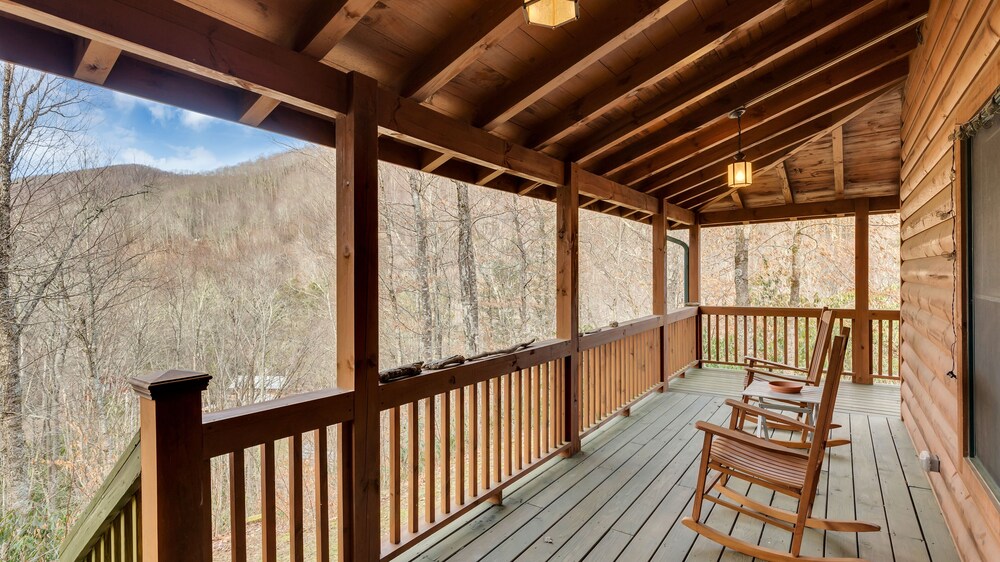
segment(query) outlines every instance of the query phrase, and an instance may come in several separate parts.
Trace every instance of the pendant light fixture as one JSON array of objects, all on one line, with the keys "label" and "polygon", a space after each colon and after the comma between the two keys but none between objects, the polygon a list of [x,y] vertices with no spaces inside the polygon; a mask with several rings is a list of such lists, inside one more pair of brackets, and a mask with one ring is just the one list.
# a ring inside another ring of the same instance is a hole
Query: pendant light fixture
[{"label": "pendant light fixture", "polygon": [[524,0],[523,9],[527,23],[551,28],[555,28],[575,20],[579,19],[579,7],[578,0]]},{"label": "pendant light fixture", "polygon": [[727,182],[729,187],[734,188],[746,187],[752,185],[752,164],[746,160],[742,151],[741,126],[741,117],[746,111],[744,107],[740,107],[729,114],[730,119],[736,119],[738,124],[738,151],[735,156],[733,162],[728,165],[727,170]]}]

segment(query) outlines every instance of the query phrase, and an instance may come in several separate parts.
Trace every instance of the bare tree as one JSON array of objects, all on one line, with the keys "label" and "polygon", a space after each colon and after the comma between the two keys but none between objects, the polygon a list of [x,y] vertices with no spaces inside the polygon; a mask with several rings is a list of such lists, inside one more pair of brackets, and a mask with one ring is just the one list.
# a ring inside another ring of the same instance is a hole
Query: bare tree
[{"label": "bare tree", "polygon": [[457,191],[459,272],[467,353],[474,354],[479,353],[479,304],[476,260],[473,245],[473,227],[468,185],[462,182],[454,182]]},{"label": "bare tree", "polygon": [[736,294],[736,306],[749,306],[750,302],[749,287],[749,249],[750,227],[746,225],[742,225],[735,228],[736,237],[735,244],[734,267],[733,271]]}]

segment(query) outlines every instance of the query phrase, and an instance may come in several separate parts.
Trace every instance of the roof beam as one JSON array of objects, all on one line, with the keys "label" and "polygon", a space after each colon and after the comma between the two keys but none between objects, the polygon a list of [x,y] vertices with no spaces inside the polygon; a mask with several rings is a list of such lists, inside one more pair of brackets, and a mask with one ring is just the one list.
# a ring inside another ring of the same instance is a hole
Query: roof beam
[{"label": "roof beam", "polygon": [[586,27],[588,18],[567,24],[566,28],[571,34],[561,49],[545,60],[538,63],[534,68],[508,87],[500,91],[483,105],[474,122],[486,129],[493,129],[524,110],[566,81],[662,19],[684,4],[687,0],[646,0],[639,2],[622,2],[609,4],[606,13]]},{"label": "roof beam", "polygon": [[787,160],[784,160],[774,167],[778,175],[784,200],[786,204],[791,204],[795,203],[793,191],[787,171]]},{"label": "roof beam", "polygon": [[[782,91],[780,95],[768,97],[750,106],[743,118],[745,144],[750,144],[777,130],[778,126],[788,127],[834,109],[883,86],[889,80],[883,70],[908,54],[916,45],[916,39],[910,32],[896,41],[887,42],[843,61]],[[698,127],[692,138],[680,132],[678,140],[608,177],[644,191],[670,168],[710,150],[728,146],[736,137],[736,124],[724,114],[716,114],[715,120]],[[697,112],[696,119],[684,119],[667,126],[661,131],[678,132],[684,128],[695,126],[723,106],[712,104],[713,113]],[[651,136],[662,137],[659,132]]]},{"label": "roof beam", "polygon": [[562,109],[546,121],[534,129],[534,135],[528,144],[536,148],[557,142],[581,125],[606,112],[631,93],[659,82],[677,70],[709,53],[727,40],[735,30],[748,24],[768,17],[784,7],[784,1],[768,0],[749,0],[735,3],[726,9],[712,12],[706,21],[700,21],[692,28],[687,30],[665,47],[638,61],[625,71],[613,77],[567,107]]},{"label": "roof beam", "polygon": [[[757,126],[743,133],[743,150],[749,157],[774,144],[775,140],[790,138],[797,139],[790,144],[809,138],[829,127],[831,120],[835,121],[860,100],[868,99],[885,91],[887,87],[906,78],[908,66],[907,60],[899,60],[891,64],[871,70],[860,78],[826,94],[782,116]],[[634,186],[642,192],[655,193],[703,169],[723,163],[733,157],[733,143],[720,143],[692,158],[674,160],[677,164],[662,170]]]},{"label": "roof beam", "polygon": [[844,157],[844,144],[843,127],[841,126],[833,130],[831,134],[832,138],[833,163],[835,196],[839,199],[844,198],[845,182]]},{"label": "roof beam", "polygon": [[[760,83],[753,93],[738,88],[726,89],[732,84],[879,6],[882,2],[853,0],[845,2],[832,2],[806,12],[790,21],[777,32],[728,57],[701,78],[685,83],[681,88],[669,90],[646,103],[640,111],[622,117],[569,149],[570,159],[587,163],[586,168],[604,175],[652,149],[644,144],[646,151],[630,158],[622,156],[614,167],[605,162],[589,165],[590,161],[607,150],[616,148],[640,131],[701,100],[726,91],[716,102],[727,105],[725,112],[716,113],[716,117],[769,92],[822,70],[824,66],[821,61],[838,60],[868,46],[885,35],[873,41],[874,29],[882,26],[882,21],[894,17],[892,13],[849,32],[844,36],[854,40],[849,49],[844,49],[843,40],[833,40],[833,57],[821,47],[810,54],[823,58],[798,57],[797,64],[785,65],[783,74],[774,77],[762,76],[760,82],[770,84],[765,90]],[[890,30],[890,36],[926,16],[926,0],[914,0],[894,11],[902,15],[905,22]],[[913,7],[914,2],[919,2],[923,6]]]},{"label": "roof beam", "polygon": [[[361,19],[375,4],[377,0],[341,0],[338,2],[322,3],[325,13],[321,14],[311,14],[295,40],[296,50],[315,60],[322,60],[333,48]],[[253,95],[249,100],[239,122],[253,126],[259,125],[281,102],[269,96]]]},{"label": "roof beam", "polygon": [[73,74],[74,78],[99,85],[103,85],[121,53],[120,49],[92,40],[84,39],[77,41]]},{"label": "roof beam", "polygon": [[580,169],[579,180],[579,192],[593,198],[597,201],[611,201],[622,207],[651,214],[659,213],[659,203],[657,199],[602,177]]},{"label": "roof beam", "polygon": [[436,47],[430,56],[409,74],[402,89],[402,96],[425,101],[455,77],[498,42],[518,28],[525,21],[522,12],[523,0],[492,0],[485,3],[467,20],[461,21],[457,30],[445,43]]},{"label": "roof beam", "polygon": [[[786,221],[793,219],[810,219],[848,215],[853,215],[855,206],[855,199],[843,199],[841,200],[762,207],[725,211],[718,211],[698,213],[699,224],[703,226],[720,226],[747,223],[756,223]],[[885,213],[898,211],[900,206],[898,196],[869,197],[870,212],[877,213]]]},{"label": "roof beam", "polygon": [[691,225],[695,223],[696,217],[694,212],[669,202],[665,200],[661,200],[664,214],[668,220],[674,222],[686,225]]},{"label": "roof beam", "polygon": [[[804,147],[829,134],[834,129],[865,111],[887,91],[894,86],[890,85],[883,90],[865,97],[845,107],[790,130],[767,142],[745,151],[748,159],[753,160],[756,174],[764,173]],[[733,190],[725,185],[725,170],[706,167],[700,171],[668,186],[668,197],[690,208],[697,208],[728,196]],[[720,185],[722,192],[716,192]]]},{"label": "roof beam", "polygon": [[[120,0],[91,0],[85,3],[56,0],[0,0],[0,11],[107,44],[166,66],[276,99],[307,112],[333,119],[347,108],[346,75],[331,67],[169,0],[147,0],[141,9]],[[380,88],[378,96],[380,131],[411,143],[461,158],[470,162],[550,185],[564,185],[565,166],[562,161],[508,141]]]}]

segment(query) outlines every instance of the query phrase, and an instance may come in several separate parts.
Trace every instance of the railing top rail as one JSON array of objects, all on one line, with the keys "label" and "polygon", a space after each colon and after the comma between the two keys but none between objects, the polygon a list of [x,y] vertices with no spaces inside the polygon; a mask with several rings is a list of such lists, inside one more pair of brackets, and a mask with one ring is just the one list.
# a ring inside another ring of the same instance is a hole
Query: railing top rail
[{"label": "railing top rail", "polygon": [[605,327],[593,332],[581,336],[579,344],[581,351],[591,349],[640,333],[657,328],[663,325],[663,317],[659,315],[652,315],[631,320],[621,323],[615,327]]},{"label": "railing top rail", "polygon": [[131,441],[94,497],[68,532],[60,548],[58,562],[76,562],[89,552],[104,534],[107,528],[128,501],[134,496],[140,485],[141,462],[140,457],[140,442],[138,432]]},{"label": "railing top rail", "polygon": [[203,451],[206,459],[211,458],[289,436],[348,421],[353,420],[353,391],[335,388],[330,388],[234,408],[203,415]]},{"label": "railing top rail", "polygon": [[666,314],[666,324],[670,324],[684,320],[698,315],[700,306],[686,306],[676,310],[670,311]]},{"label": "railing top rail", "polygon": [[[803,317],[810,318],[818,318],[822,308],[788,307],[748,307],[726,306],[700,306],[700,313],[708,315],[751,316]],[[868,312],[871,319],[898,320],[900,312],[896,310],[873,309]],[[834,318],[842,318],[849,319],[855,316],[855,309],[833,308]]]},{"label": "railing top rail", "polygon": [[554,339],[537,343],[514,353],[489,357],[438,370],[429,371],[413,377],[382,384],[379,388],[379,409],[385,410],[494,378],[498,376],[566,357],[571,353],[571,341]]}]

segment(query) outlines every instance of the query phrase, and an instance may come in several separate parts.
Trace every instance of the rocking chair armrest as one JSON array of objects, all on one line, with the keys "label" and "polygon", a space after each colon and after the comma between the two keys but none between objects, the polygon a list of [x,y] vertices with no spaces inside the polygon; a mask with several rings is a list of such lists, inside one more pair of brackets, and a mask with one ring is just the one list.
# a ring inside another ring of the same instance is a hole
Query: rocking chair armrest
[{"label": "rocking chair armrest", "polygon": [[810,384],[807,380],[802,377],[779,373],[758,369],[751,367],[746,367],[745,369],[751,380],[757,375],[776,378],[788,381],[797,382],[801,382],[806,384]]},{"label": "rocking chair armrest", "polygon": [[714,437],[723,437],[734,441],[738,441],[746,445],[786,456],[805,458],[808,456],[800,451],[783,446],[738,430],[726,428],[704,421],[696,421],[696,428]]},{"label": "rocking chair armrest", "polygon": [[771,368],[785,370],[803,373],[808,373],[808,369],[793,366],[755,357],[745,357],[745,361],[748,367],[753,367],[758,364],[762,365],[768,368]]},{"label": "rocking chair armrest", "polygon": [[729,399],[724,403],[736,410],[741,410],[746,413],[764,417],[769,420],[792,426],[800,429],[804,431],[815,431],[815,426],[803,422],[794,418],[782,415],[767,409],[751,405],[737,400]]}]

